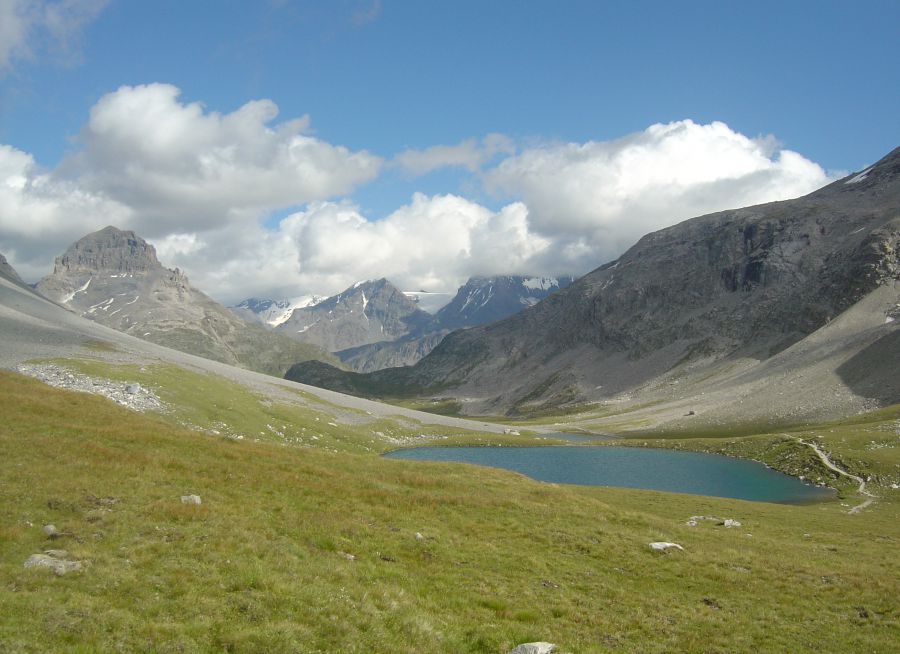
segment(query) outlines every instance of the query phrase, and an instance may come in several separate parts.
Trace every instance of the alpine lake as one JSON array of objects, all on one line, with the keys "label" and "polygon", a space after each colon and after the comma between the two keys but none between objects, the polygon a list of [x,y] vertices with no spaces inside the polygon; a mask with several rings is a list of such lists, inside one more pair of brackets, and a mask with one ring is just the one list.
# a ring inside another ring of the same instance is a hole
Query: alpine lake
[{"label": "alpine lake", "polygon": [[756,462],[717,455],[640,447],[606,446],[566,446],[502,447],[481,446],[477,447],[419,447],[392,451],[384,455],[388,458],[419,461],[456,462],[506,469],[543,482],[596,486],[611,486],[721,497],[763,502],[802,504],[831,500],[836,496],[834,490],[805,483],[799,479],[773,470]]}]

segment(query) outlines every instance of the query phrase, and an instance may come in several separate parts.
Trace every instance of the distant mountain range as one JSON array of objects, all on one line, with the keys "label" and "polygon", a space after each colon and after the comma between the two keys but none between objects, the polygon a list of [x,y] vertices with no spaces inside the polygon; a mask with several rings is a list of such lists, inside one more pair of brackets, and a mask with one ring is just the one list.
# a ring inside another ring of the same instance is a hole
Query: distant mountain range
[{"label": "distant mountain range", "polygon": [[708,412],[710,421],[725,410],[753,419],[803,420],[811,416],[844,415],[850,410],[900,401],[900,322],[900,147],[873,166],[802,198],[705,215],[648,235],[621,256],[546,299],[502,321],[453,333],[416,365],[364,374],[346,373],[316,362],[294,365],[287,378],[343,391],[370,396],[434,396],[457,399],[465,412],[476,414],[514,413],[594,402],[659,402],[676,397],[694,397],[690,415]]},{"label": "distant mountain range", "polygon": [[82,238],[56,259],[53,273],[39,281],[35,288],[42,295],[86,317],[118,330],[179,350],[266,373],[280,375],[293,363],[314,358],[340,365],[339,361],[319,348],[283,337],[266,329],[248,324],[192,286],[182,271],[166,269],[159,262],[154,248],[134,233],[110,226]]},{"label": "distant mountain range", "polygon": [[333,297],[308,302],[305,306],[287,301],[248,299],[231,309],[239,315],[274,326],[277,332],[303,342],[315,344],[334,353],[353,370],[364,372],[400,365],[412,365],[433,349],[450,331],[484,324],[507,317],[572,283],[572,277],[555,278],[516,276],[473,277],[433,315],[422,310],[420,304],[422,296],[430,301],[446,295],[402,292],[386,279],[359,282]]},{"label": "distant mountain range", "polygon": [[291,300],[280,300],[256,298],[249,298],[236,305],[228,307],[232,312],[249,322],[263,324],[276,327],[288,320],[295,309],[313,306],[326,299],[326,296],[308,295]]}]

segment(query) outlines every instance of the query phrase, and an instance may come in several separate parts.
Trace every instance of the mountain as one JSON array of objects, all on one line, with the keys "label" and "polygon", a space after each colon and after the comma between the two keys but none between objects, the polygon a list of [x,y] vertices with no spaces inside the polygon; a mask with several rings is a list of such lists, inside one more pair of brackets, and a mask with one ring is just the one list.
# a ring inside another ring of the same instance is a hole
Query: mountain
[{"label": "mountain", "polygon": [[801,198],[706,215],[645,236],[617,260],[599,268],[548,298],[501,322],[452,333],[417,365],[362,375],[338,371],[314,362],[293,366],[287,378],[365,395],[439,395],[458,399],[467,413],[515,412],[588,402],[674,402],[688,397],[703,412],[748,420],[777,416],[784,422],[825,417],[900,401],[900,382],[895,374],[900,356],[900,283],[900,147],[873,166]]},{"label": "mountain", "polygon": [[336,359],[316,348],[297,343],[260,327],[251,326],[192,286],[182,271],[166,269],[159,263],[154,247],[132,232],[110,226],[82,238],[56,259],[53,273],[40,281],[36,288],[42,295],[102,324],[156,343],[215,360],[271,374],[281,374],[291,363],[316,358],[340,365]]},{"label": "mountain", "polygon": [[491,323],[515,314],[524,308],[535,304],[552,293],[566,287],[574,281],[572,277],[551,278],[545,277],[504,276],[470,278],[458,291],[453,300],[438,311],[433,322],[433,330],[452,330]]},{"label": "mountain", "polygon": [[259,298],[248,298],[236,305],[228,307],[231,311],[251,324],[262,324],[277,327],[287,320],[291,315],[294,309],[312,306],[326,299],[324,296],[308,295],[299,298],[279,300]]},{"label": "mountain", "polygon": [[332,352],[374,343],[397,340],[411,334],[418,334],[431,321],[431,316],[417,307],[415,303],[384,278],[356,283],[341,293],[312,306],[295,309],[289,318],[276,328],[276,332],[303,342],[313,344]]},{"label": "mountain", "polygon": [[13,267],[9,264],[4,255],[0,252],[0,275],[8,280],[18,284],[23,285],[24,283],[19,276]]},{"label": "mountain", "polygon": [[472,277],[457,292],[451,301],[440,308],[431,320],[417,332],[410,333],[395,341],[385,341],[349,348],[335,353],[351,369],[358,372],[370,372],[391,367],[413,365],[430,353],[452,330],[485,324],[505,318],[539,301],[551,293],[567,286],[573,281],[571,277],[553,278],[517,276]]}]

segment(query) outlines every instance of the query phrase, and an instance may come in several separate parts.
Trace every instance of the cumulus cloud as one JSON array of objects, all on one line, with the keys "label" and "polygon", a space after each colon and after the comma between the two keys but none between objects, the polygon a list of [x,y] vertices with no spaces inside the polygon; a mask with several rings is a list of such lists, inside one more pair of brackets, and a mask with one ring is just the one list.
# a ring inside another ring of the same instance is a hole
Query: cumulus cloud
[{"label": "cumulus cloud", "polygon": [[515,150],[513,143],[508,137],[500,134],[489,134],[480,141],[473,139],[466,140],[456,145],[437,145],[421,150],[409,149],[395,156],[393,163],[411,175],[423,175],[444,167],[461,167],[473,172],[478,172],[486,163],[499,154],[513,154]]},{"label": "cumulus cloud", "polygon": [[239,222],[254,218],[265,211],[343,195],[377,176],[382,159],[365,151],[353,152],[307,135],[308,116],[273,124],[279,108],[270,100],[251,101],[229,114],[206,111],[200,103],[181,103],[179,89],[166,83],[123,87],[101,98],[91,111],[89,121],[80,134],[81,151],[63,163],[60,173],[78,178],[80,183],[126,204],[140,214],[142,222],[153,226],[151,235],[160,235],[176,230],[202,230],[220,226],[224,222]]},{"label": "cumulus cloud", "polygon": [[686,120],[665,124],[656,124],[639,133],[609,142],[555,143],[530,148],[504,160],[484,176],[485,186],[494,193],[519,199],[529,207],[531,225],[537,233],[585,251],[585,260],[592,256],[596,264],[616,257],[643,234],[700,214],[803,195],[831,181],[823,169],[795,152],[780,149],[772,137],[751,139],[718,122],[702,125]]},{"label": "cumulus cloud", "polygon": [[221,232],[202,237],[211,239],[205,246],[179,252],[178,248],[195,241],[181,236],[176,241],[157,243],[161,259],[186,268],[201,288],[216,288],[218,296],[229,302],[259,293],[262,287],[276,297],[290,297],[310,291],[321,294],[338,293],[358,280],[385,277],[406,290],[453,291],[470,276],[529,272],[532,259],[550,244],[544,239],[528,232],[527,209],[520,203],[513,203],[496,212],[458,196],[414,194],[411,201],[380,221],[368,220],[353,203],[318,202],[283,219],[275,230],[265,230],[258,226],[248,226],[227,236]]},{"label": "cumulus cloud", "polygon": [[[414,194],[410,201],[379,221],[366,216],[346,195],[378,174],[383,160],[366,152],[354,152],[308,136],[308,118],[275,123],[277,108],[268,100],[250,102],[228,115],[211,112],[198,103],[182,103],[176,87],[157,84],[122,88],[99,100],[80,136],[80,149],[53,171],[41,171],[29,154],[0,145],[0,249],[30,282],[49,271],[52,258],[83,234],[110,224],[133,229],[156,245],[163,264],[183,268],[197,286],[226,304],[254,295],[277,297],[337,293],[360,279],[387,277],[406,290],[452,291],[472,275],[515,274],[582,274],[620,255],[643,234],[702,213],[802,195],[830,180],[819,166],[768,138],[751,139],[720,123],[701,125],[688,121],[652,126],[642,132],[609,142],[557,143],[531,146],[491,164],[511,147],[509,141],[499,136],[403,154],[394,163],[419,174],[450,164],[469,169],[493,192],[509,199],[496,211],[460,196]],[[265,222],[272,210],[301,207],[271,227]]]},{"label": "cumulus cloud", "polygon": [[83,30],[102,10],[109,0],[60,0],[53,2],[42,0],[0,0],[0,74],[11,68],[16,60],[32,59],[44,51],[64,57],[69,63],[77,52]]}]

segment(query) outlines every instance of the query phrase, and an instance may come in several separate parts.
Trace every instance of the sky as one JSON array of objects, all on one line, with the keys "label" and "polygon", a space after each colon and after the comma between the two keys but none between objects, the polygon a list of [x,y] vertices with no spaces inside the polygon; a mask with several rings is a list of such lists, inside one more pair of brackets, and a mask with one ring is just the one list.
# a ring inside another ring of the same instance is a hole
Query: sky
[{"label": "sky", "polygon": [[872,0],[860,6],[829,0],[777,2],[429,1],[374,0],[185,2],[181,0],[0,0],[0,250],[28,282],[51,272],[54,258],[79,237],[110,224],[134,231],[155,245],[163,265],[184,269],[194,285],[228,305],[250,296],[279,298],[337,293],[358,280],[386,277],[405,290],[453,291],[470,276],[499,274],[580,275],[616,258],[644,234],[704,213],[799,196],[871,164],[900,144],[900,1]]}]

